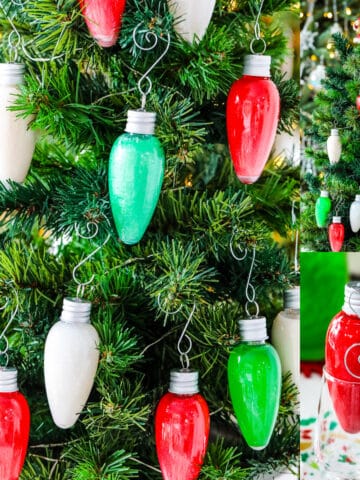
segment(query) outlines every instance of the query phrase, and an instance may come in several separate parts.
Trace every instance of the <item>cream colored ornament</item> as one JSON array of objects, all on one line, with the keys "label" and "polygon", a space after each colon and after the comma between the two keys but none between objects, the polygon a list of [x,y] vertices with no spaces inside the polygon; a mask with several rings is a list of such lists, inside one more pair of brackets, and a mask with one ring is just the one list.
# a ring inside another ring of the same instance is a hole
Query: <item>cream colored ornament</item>
[{"label": "cream colored ornament", "polygon": [[340,159],[342,148],[341,140],[340,138],[338,129],[331,129],[331,135],[328,137],[327,142],[327,152],[329,160],[331,164],[337,164]]},{"label": "cream colored ornament", "polygon": [[300,287],[295,287],[284,292],[284,310],[278,314],[273,323],[271,337],[272,343],[279,355],[283,373],[291,372],[292,379],[299,389],[300,385]]},{"label": "cream colored ornament", "polygon": [[168,0],[168,5],[170,13],[174,16],[174,29],[183,39],[190,43],[201,41],[206,32],[212,16],[216,2],[216,0]]},{"label": "cream colored ornament", "polygon": [[349,216],[351,229],[354,233],[358,232],[360,228],[360,194],[356,194],[355,199],[352,203],[350,207],[350,212]]},{"label": "cream colored ornament", "polygon": [[9,111],[9,107],[13,105],[20,92],[20,87],[23,82],[25,67],[23,64],[11,63],[0,63],[0,181],[6,183],[9,179],[18,182],[23,182],[28,172],[34,151],[36,139],[36,133],[29,128],[29,124],[33,117],[22,118],[17,111]]},{"label": "cream colored ornament", "polygon": [[45,384],[48,401],[52,417],[57,426],[64,429],[72,427],[76,422],[87,401],[93,385],[99,359],[99,337],[95,329],[90,323],[90,317],[91,303],[82,299],[72,298],[64,298],[63,309],[60,320],[52,326],[48,334],[45,345],[44,366]]}]

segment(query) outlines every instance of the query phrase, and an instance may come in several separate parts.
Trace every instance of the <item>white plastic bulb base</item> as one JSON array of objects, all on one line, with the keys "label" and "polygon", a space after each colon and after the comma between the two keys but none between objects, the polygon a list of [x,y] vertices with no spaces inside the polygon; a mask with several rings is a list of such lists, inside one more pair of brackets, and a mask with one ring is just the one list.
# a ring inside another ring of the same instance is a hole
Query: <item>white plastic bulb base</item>
[{"label": "white plastic bulb base", "polygon": [[174,18],[174,29],[183,39],[189,43],[192,43],[201,40],[205,34],[211,19],[216,2],[216,0],[168,0],[168,7],[170,12]]},{"label": "white plastic bulb base", "polygon": [[357,233],[360,229],[360,194],[355,195],[355,199],[352,203],[350,207],[349,217],[351,229],[354,233]]},{"label": "white plastic bulb base", "polygon": [[252,341],[261,342],[265,341],[268,337],[267,332],[266,321],[266,317],[257,317],[255,318],[243,319],[239,320],[239,327],[240,331],[241,341],[247,341],[245,342]]},{"label": "white plastic bulb base", "polygon": [[0,63],[0,180],[9,188],[9,180],[19,182],[23,182],[29,170],[35,146],[36,136],[35,131],[30,129],[29,125],[34,117],[21,118],[18,112],[9,110],[16,100],[16,96],[20,94],[20,86],[24,81],[24,76],[25,66],[22,64],[8,63]]},{"label": "white plastic bulb base", "polygon": [[271,74],[270,75],[271,57],[272,56],[264,55],[250,54],[252,55],[246,55],[244,60],[244,64],[243,75],[262,77],[270,78]]},{"label": "white plastic bulb base", "polygon": [[320,195],[320,197],[324,197],[328,198],[329,196],[329,192],[325,190],[321,190]]},{"label": "white plastic bulb base", "polygon": [[327,142],[327,152],[329,160],[331,164],[335,164],[339,162],[341,156],[342,148],[341,140],[340,138],[338,129],[331,129],[331,135],[328,137]]},{"label": "white plastic bulb base", "polygon": [[18,391],[17,376],[17,369],[14,368],[2,367],[0,369],[0,392],[3,393],[7,393],[14,392]]},{"label": "white plastic bulb base", "polygon": [[298,286],[291,288],[284,291],[284,308],[286,309],[290,309],[299,310],[300,308],[300,288],[301,287]]},{"label": "white plastic bulb base", "polygon": [[64,298],[63,309],[60,321],[56,322],[50,330],[45,343],[44,364],[45,387],[52,418],[57,426],[64,429],[72,427],[76,422],[87,401],[93,385],[99,359],[99,337],[95,329],[90,323],[91,302],[74,298]]},{"label": "white plastic bulb base", "polygon": [[344,298],[344,304],[342,308],[343,311],[350,315],[356,315],[360,317],[360,281],[353,281],[349,282],[345,285]]},{"label": "white plastic bulb base", "polygon": [[170,373],[170,379],[169,392],[181,395],[190,395],[195,394],[199,392],[198,383],[198,371],[187,369],[181,369],[177,370],[172,370]]},{"label": "white plastic bulb base", "polygon": [[156,112],[150,112],[139,110],[129,110],[127,113],[127,123],[125,128],[125,132],[130,133],[136,134],[153,135],[155,131],[156,116]]},{"label": "white plastic bulb base", "polygon": [[333,216],[332,219],[332,223],[339,223],[340,225],[342,217],[340,216]]}]

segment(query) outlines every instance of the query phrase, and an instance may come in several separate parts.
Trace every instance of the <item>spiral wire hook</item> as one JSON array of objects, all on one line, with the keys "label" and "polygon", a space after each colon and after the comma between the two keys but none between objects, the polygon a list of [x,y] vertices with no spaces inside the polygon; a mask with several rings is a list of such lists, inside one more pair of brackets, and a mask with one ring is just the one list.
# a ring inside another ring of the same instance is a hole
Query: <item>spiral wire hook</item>
[{"label": "spiral wire hook", "polygon": [[[256,245],[254,245],[253,248],[253,254],[250,268],[247,280],[245,291],[245,295],[247,300],[245,306],[245,310],[247,314],[250,318],[254,318],[258,317],[259,313],[259,306],[256,300],[255,301],[256,295],[255,289],[254,287],[251,283],[251,277],[252,275],[255,262],[256,252]],[[249,307],[251,303],[252,304],[256,307],[256,311],[255,315],[251,315],[249,311]]]},{"label": "spiral wire hook", "polygon": [[[74,282],[78,285],[76,294],[78,298],[83,296],[86,286],[93,282],[95,276],[93,273],[89,280],[85,282],[81,282],[76,276],[77,270],[88,261],[99,251],[104,247],[109,240],[111,235],[109,233],[104,242],[82,260],[75,266],[73,270],[72,275]],[[86,226],[88,233],[94,226],[95,228],[94,233],[88,235],[84,235],[80,233],[79,229],[77,224],[75,224],[75,230],[77,234],[80,238],[89,240],[93,238],[98,234],[99,228],[97,223],[93,222],[88,222]]]},{"label": "spiral wire hook", "polygon": [[[4,348],[0,350],[0,357],[5,357],[5,364],[0,367],[2,368],[6,368],[8,364],[9,358],[8,353],[9,347],[9,343],[8,339],[5,334],[9,328],[17,314],[19,309],[19,300],[17,291],[11,282],[7,282],[13,290],[15,294],[16,304],[15,308],[12,313],[10,318],[0,335],[0,341],[4,340],[5,344]],[[6,297],[5,305],[0,308],[0,312],[6,309],[10,302],[10,298]]]},{"label": "spiral wire hook", "polygon": [[[134,29],[132,34],[134,43],[140,50],[145,51],[150,51],[156,48],[160,39],[166,42],[166,47],[164,51],[140,78],[137,84],[138,85],[138,89],[142,96],[141,103],[141,110],[145,110],[146,104],[146,98],[150,93],[152,89],[152,82],[148,74],[154,69],[167,53],[170,46],[170,42],[171,38],[169,32],[165,32],[166,39],[160,37],[155,33],[151,31],[147,30],[138,31],[139,27],[144,23],[140,22]],[[137,41],[136,37],[138,34],[142,35],[146,42],[149,44],[152,44],[147,47],[143,46]],[[148,85],[146,90],[143,91],[142,84],[145,80]]]},{"label": "spiral wire hook", "polygon": [[[190,364],[189,356],[188,355],[190,352],[192,348],[192,341],[191,339],[186,333],[187,330],[194,314],[196,308],[196,304],[194,303],[192,310],[185,325],[183,330],[179,338],[177,345],[177,349],[179,353],[180,357],[180,361],[183,369],[188,369]],[[188,343],[188,348],[185,350],[182,349],[181,344],[185,339]]]},{"label": "spiral wire hook", "polygon": [[[250,50],[252,54],[261,54],[265,53],[266,49],[266,44],[265,40],[261,37],[260,20],[260,18],[264,2],[264,0],[261,0],[259,10],[256,19],[254,27],[254,34],[255,38],[253,38],[250,44]],[[256,53],[254,49],[254,43],[256,42],[262,42],[263,46],[263,48],[261,52]]]}]

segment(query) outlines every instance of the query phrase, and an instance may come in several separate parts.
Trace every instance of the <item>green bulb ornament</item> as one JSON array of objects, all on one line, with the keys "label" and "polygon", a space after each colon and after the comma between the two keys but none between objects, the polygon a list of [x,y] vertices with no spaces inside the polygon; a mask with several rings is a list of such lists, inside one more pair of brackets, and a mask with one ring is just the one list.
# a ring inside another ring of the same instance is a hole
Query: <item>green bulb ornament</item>
[{"label": "green bulb ornament", "polygon": [[239,320],[241,341],[231,352],[228,362],[228,380],[231,400],[241,432],[247,444],[254,450],[262,450],[268,445],[276,422],[280,402],[281,388],[281,366],[278,354],[272,345],[265,342],[267,338],[266,317],[257,317],[250,319]]},{"label": "green bulb ornament", "polygon": [[320,196],[317,200],[315,206],[315,215],[317,226],[320,228],[326,227],[328,222],[328,218],[331,208],[331,200],[329,197],[329,193],[325,190],[321,191]]},{"label": "green bulb ornament", "polygon": [[110,203],[115,224],[120,240],[126,244],[131,245],[138,243],[142,238],[151,220],[158,201],[164,176],[165,160],[163,149],[159,141],[154,135],[156,114],[152,112],[128,110],[126,132],[117,138],[111,150],[109,164],[109,185]]}]

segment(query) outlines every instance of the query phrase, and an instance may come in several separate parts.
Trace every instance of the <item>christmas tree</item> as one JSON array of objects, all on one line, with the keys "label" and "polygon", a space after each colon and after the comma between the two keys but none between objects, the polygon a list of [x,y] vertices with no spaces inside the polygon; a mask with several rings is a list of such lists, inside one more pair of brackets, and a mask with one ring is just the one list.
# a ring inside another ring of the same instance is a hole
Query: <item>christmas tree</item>
[{"label": "christmas tree", "polygon": [[[312,146],[306,149],[306,156],[314,162],[316,173],[312,172],[306,173],[302,201],[303,205],[301,218],[302,234],[302,245],[305,250],[329,251],[330,247],[327,228],[318,228],[315,218],[315,206],[320,196],[320,191],[327,191],[330,199],[331,209],[324,213],[326,218],[322,227],[327,227],[331,222],[331,216],[340,216],[345,229],[345,240],[342,248],[346,251],[358,251],[360,247],[356,224],[356,204],[352,205],[359,190],[360,175],[357,158],[357,147],[359,140],[359,113],[356,105],[356,101],[360,87],[358,69],[360,54],[359,47],[350,40],[337,33],[333,38],[340,60],[336,65],[327,67],[323,87],[316,96],[314,101],[313,124],[306,132],[306,137],[311,140]],[[334,139],[334,135],[330,135],[332,130],[337,130],[339,136],[335,139],[340,146],[341,154],[339,158],[333,158],[329,153],[328,138]],[[350,221],[350,208],[354,208],[352,225]]]},{"label": "christmas tree", "polygon": [[[267,317],[268,329],[282,305],[282,290],[298,282],[294,261],[296,223],[292,213],[299,199],[298,172],[289,159],[272,155],[261,178],[253,185],[243,185],[236,177],[230,160],[226,132],[225,107],[230,85],[242,75],[244,55],[249,53],[260,2],[252,0],[218,0],[204,38],[189,43],[173,30],[178,20],[169,10],[166,0],[127,0],[119,37],[111,47],[101,47],[90,34],[77,0],[1,1],[1,61],[25,63],[26,77],[11,109],[21,119],[26,119],[38,139],[26,180],[3,178],[0,188],[1,222],[0,285],[2,297],[1,328],[17,313],[7,330],[9,366],[18,368],[19,388],[28,400],[31,413],[30,445],[20,479],[161,479],[154,441],[154,417],[157,403],[167,390],[171,368],[181,367],[177,345],[186,322],[191,318],[186,332],[193,344],[188,354],[191,368],[199,371],[201,393],[208,403],[211,415],[210,442],[199,479],[231,479],[250,478],[288,468],[296,472],[299,452],[296,390],[289,375],[283,377],[281,404],[274,432],[268,447],[260,452],[249,449],[240,433],[228,392],[227,361],[232,347],[239,341],[238,320],[246,317],[246,287],[255,245],[256,259],[251,279],[261,314]],[[157,114],[156,133],[166,155],[165,175],[155,213],[141,241],[131,246],[119,241],[110,205],[108,182],[109,155],[116,138],[125,131],[127,110],[138,110],[145,98],[139,90],[146,94],[146,110]],[[99,363],[91,395],[74,427],[60,430],[51,418],[44,385],[44,344],[51,327],[59,320],[64,297],[82,297],[92,303],[91,322],[99,336]],[[280,70],[287,50],[283,26],[286,17],[295,23],[296,7],[291,0],[271,0],[264,2],[259,23],[267,54],[272,56],[272,76],[281,96],[281,114],[278,130],[290,132],[298,116],[298,81],[285,80]],[[134,32],[151,32],[158,42],[151,50],[145,38],[135,38]],[[150,72],[151,86],[142,77],[167,49],[167,34],[171,37],[168,51]],[[248,254],[241,262],[233,257],[229,246],[239,258],[247,248]],[[15,136],[16,158],[23,146]],[[186,336],[181,343],[181,352],[189,349]],[[98,25],[90,20],[90,30]]]}]

